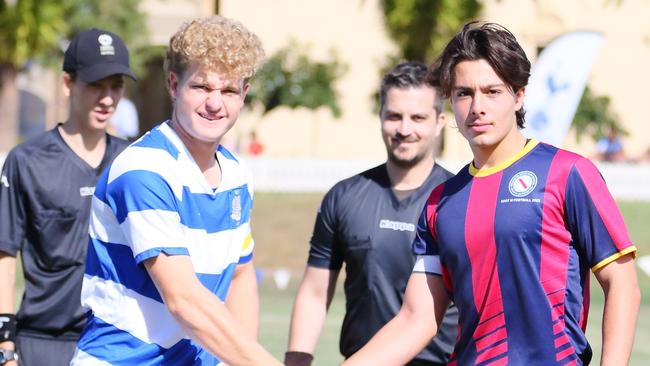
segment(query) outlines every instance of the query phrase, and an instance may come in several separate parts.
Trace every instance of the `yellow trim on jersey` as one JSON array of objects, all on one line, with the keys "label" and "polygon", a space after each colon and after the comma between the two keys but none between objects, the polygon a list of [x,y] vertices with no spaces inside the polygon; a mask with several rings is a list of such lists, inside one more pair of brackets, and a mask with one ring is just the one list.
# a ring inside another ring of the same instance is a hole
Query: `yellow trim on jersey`
[{"label": "yellow trim on jersey", "polygon": [[630,246],[617,253],[614,254],[604,259],[592,267],[592,273],[612,262],[628,254],[633,253],[633,257],[636,258],[636,254],[637,250],[636,246]]},{"label": "yellow trim on jersey", "polygon": [[505,161],[493,167],[480,169],[476,168],[473,161],[469,164],[469,172],[472,176],[479,177],[485,177],[505,169],[513,164],[521,158],[539,144],[539,142],[533,139],[530,139],[523,148],[523,149]]},{"label": "yellow trim on jersey", "polygon": [[244,240],[242,247],[242,251],[244,252],[248,251],[249,248],[252,241],[252,237],[251,234],[248,234]]}]

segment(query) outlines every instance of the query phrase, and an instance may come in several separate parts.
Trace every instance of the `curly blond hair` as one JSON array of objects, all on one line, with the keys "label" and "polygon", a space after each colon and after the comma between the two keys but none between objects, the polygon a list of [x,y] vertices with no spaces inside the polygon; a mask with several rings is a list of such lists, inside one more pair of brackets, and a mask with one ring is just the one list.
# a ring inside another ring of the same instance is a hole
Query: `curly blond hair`
[{"label": "curly blond hair", "polygon": [[176,33],[172,36],[166,53],[165,68],[166,73],[173,72],[181,77],[193,61],[210,70],[224,73],[226,77],[235,80],[247,80],[253,76],[264,59],[264,51],[258,37],[247,29],[239,21],[216,15],[205,18],[200,18],[184,23]]}]

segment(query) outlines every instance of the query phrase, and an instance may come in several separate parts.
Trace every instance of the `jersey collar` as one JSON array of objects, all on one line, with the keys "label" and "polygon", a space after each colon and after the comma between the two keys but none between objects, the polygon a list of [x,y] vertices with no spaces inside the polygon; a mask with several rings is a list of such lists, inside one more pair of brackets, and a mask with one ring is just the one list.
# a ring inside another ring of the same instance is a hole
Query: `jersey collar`
[{"label": "jersey collar", "polygon": [[469,165],[469,174],[476,177],[485,177],[505,169],[513,164],[529,152],[536,146],[540,143],[536,140],[530,139],[522,149],[517,153],[508,159],[501,163],[495,166],[489,168],[479,169],[475,167],[473,161]]}]

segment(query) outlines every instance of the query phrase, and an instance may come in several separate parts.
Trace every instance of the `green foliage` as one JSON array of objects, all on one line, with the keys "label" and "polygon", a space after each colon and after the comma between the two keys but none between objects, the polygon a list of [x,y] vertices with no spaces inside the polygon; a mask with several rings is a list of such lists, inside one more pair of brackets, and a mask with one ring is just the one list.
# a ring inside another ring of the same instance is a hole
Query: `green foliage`
[{"label": "green foliage", "polygon": [[0,0],[0,63],[8,64],[15,69],[22,67],[29,59],[47,54],[57,45],[60,33],[66,29],[65,13],[70,7],[64,2],[53,0]]},{"label": "green foliage", "polygon": [[[145,15],[139,11],[140,0],[116,0],[112,1],[98,0],[0,0],[0,62],[11,65],[16,69],[21,69],[29,59],[37,59],[47,65],[60,66],[62,57],[61,44],[80,30],[92,27],[96,27],[109,30],[119,34],[129,46],[131,51],[146,44],[147,38]],[[138,58],[138,52],[132,52],[131,60],[134,70],[138,74],[139,66],[145,61]]]},{"label": "green foliage", "polygon": [[323,106],[328,107],[336,118],[341,117],[341,110],[337,100],[337,94],[333,87],[334,82],[345,73],[346,68],[339,60],[335,53],[332,53],[332,59],[326,62],[318,62],[310,60],[305,49],[292,42],[288,47],[283,48],[269,58],[253,79],[251,91],[248,96],[247,102],[253,105],[261,105],[265,114],[279,106],[286,106],[292,108],[305,107],[313,110]]},{"label": "green foliage", "polygon": [[481,3],[477,0],[382,0],[381,4],[384,12],[386,24],[390,35],[397,43],[400,49],[402,59],[417,61],[430,62],[438,55],[448,40],[459,31],[462,25],[477,16],[481,10]]},{"label": "green foliage", "polygon": [[614,112],[610,108],[610,98],[607,96],[595,96],[587,85],[582,96],[572,123],[572,127],[576,133],[576,140],[579,144],[582,136],[587,135],[596,141],[607,134],[608,131],[612,128],[616,129],[620,134],[626,135],[628,132],[623,128]]}]

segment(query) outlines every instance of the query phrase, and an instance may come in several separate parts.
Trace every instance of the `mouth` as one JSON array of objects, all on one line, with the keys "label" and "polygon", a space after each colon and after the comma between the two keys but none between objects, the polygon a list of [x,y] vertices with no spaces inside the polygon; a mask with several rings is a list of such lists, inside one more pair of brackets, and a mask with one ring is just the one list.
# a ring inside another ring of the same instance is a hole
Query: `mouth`
[{"label": "mouth", "polygon": [[104,121],[108,119],[112,115],[113,111],[112,109],[98,109],[100,110],[95,110],[93,111],[99,121]]},{"label": "mouth", "polygon": [[479,122],[475,121],[467,124],[468,128],[474,131],[479,132],[483,132],[490,128],[492,125],[492,123],[486,122]]},{"label": "mouth", "polygon": [[212,122],[220,120],[225,117],[224,116],[218,115],[212,115],[205,113],[199,113],[201,112],[197,113],[201,118],[209,122]]}]

